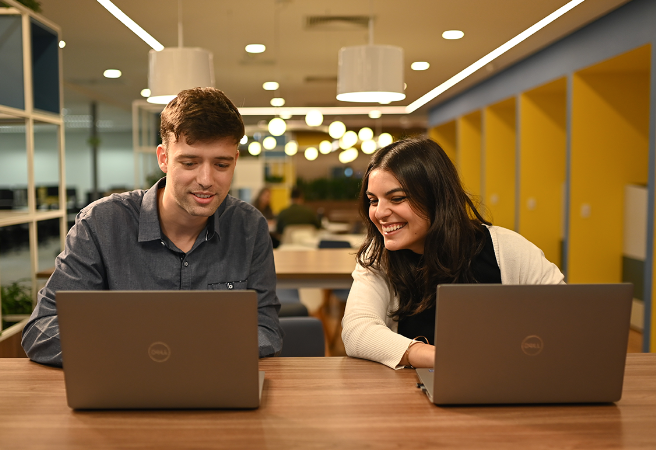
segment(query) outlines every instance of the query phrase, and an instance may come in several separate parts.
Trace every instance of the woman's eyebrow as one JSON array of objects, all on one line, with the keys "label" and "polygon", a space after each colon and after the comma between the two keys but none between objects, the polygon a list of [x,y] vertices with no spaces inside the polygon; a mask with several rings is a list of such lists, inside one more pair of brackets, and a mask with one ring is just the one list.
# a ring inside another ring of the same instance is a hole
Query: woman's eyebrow
[{"label": "woman's eyebrow", "polygon": [[404,192],[404,189],[401,187],[397,187],[399,188],[395,188],[386,192],[385,195],[387,196],[394,193],[399,192]]}]

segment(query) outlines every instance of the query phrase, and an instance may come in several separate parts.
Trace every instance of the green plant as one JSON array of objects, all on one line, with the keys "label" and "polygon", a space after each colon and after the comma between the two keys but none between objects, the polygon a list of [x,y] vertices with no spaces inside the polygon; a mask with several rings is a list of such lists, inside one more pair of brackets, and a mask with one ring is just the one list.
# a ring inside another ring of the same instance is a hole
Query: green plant
[{"label": "green plant", "polygon": [[18,314],[30,314],[32,310],[32,303],[31,288],[25,284],[30,282],[26,279],[22,279],[9,284],[0,286],[0,299],[2,316]]}]

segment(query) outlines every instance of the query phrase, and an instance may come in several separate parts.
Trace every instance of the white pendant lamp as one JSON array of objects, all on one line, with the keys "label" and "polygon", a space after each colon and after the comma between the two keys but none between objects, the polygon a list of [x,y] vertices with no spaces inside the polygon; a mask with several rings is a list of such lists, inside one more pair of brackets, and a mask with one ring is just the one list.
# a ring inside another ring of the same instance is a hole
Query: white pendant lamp
[{"label": "white pendant lamp", "polygon": [[369,19],[369,44],[365,45],[342,48],[339,53],[338,62],[338,69],[337,100],[353,102],[389,102],[403,100],[405,96],[404,91],[404,79],[403,75],[404,65],[403,49],[395,46],[373,45],[373,18]]},{"label": "white pendant lamp", "polygon": [[212,53],[204,49],[196,48],[171,47],[159,51],[149,50],[149,88],[152,95],[146,100],[150,103],[166,104],[176,96],[182,90],[198,87],[214,87],[213,60]]},{"label": "white pendant lamp", "polygon": [[166,104],[176,96],[182,90],[198,87],[214,87],[213,56],[211,52],[200,48],[187,48],[183,47],[181,11],[181,0],[178,2],[178,47],[165,48],[161,51],[149,50],[149,81],[150,97],[146,100],[150,103]]}]

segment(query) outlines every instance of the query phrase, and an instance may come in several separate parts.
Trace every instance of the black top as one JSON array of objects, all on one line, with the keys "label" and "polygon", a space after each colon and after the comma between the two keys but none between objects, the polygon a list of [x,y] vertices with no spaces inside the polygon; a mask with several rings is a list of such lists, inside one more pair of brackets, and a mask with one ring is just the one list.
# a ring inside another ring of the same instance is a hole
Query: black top
[{"label": "black top", "polygon": [[[484,236],[485,242],[483,250],[472,260],[472,269],[474,277],[478,283],[490,283],[501,284],[501,277],[500,270],[497,263],[493,244],[489,230],[485,226],[485,232]],[[418,314],[407,316],[399,320],[398,329],[398,333],[412,339],[422,336],[427,338],[430,345],[434,344],[436,308],[435,305]]]}]

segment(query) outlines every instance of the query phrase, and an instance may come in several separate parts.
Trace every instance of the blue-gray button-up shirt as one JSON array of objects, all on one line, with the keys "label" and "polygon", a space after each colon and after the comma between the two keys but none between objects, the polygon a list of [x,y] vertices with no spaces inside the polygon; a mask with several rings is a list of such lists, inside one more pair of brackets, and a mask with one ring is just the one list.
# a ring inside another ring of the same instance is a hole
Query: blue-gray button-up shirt
[{"label": "blue-gray button-up shirt", "polygon": [[23,331],[22,345],[31,360],[61,367],[62,361],[55,296],[58,290],[180,290],[254,289],[258,296],[258,336],[260,357],[272,356],[282,349],[282,332],[278,319],[279,301],[276,295],[276,278],[272,246],[266,220],[256,208],[228,195],[200,234],[189,252],[183,253],[162,233],[158,216],[157,190],[165,185],[165,177],[149,190],[138,190],[121,194],[115,194],[95,202],[82,210],[68,234],[64,251],[56,258],[55,271],[38,295],[38,303]]}]

